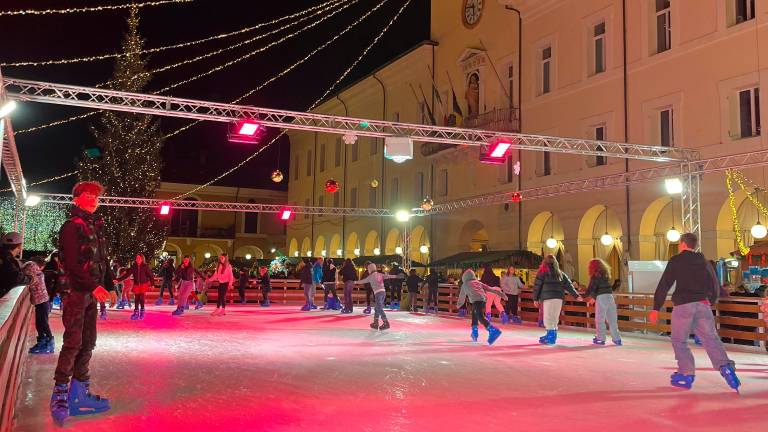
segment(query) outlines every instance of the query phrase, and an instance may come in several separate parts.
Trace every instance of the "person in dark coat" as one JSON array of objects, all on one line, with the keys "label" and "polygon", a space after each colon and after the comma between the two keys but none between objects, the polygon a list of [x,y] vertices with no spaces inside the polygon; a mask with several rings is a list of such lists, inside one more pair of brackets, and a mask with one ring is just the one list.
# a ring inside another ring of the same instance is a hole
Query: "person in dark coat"
[{"label": "person in dark coat", "polygon": [[153,273],[143,254],[137,254],[134,262],[128,270],[116,280],[121,281],[133,276],[133,287],[132,291],[134,295],[134,312],[131,317],[131,320],[143,319],[145,314],[145,295],[152,285],[154,277]]},{"label": "person in dark coat", "polygon": [[354,287],[354,281],[358,280],[357,271],[351,259],[347,258],[344,262],[340,272],[344,287],[344,307],[341,313],[347,314],[353,312],[353,302],[352,295]]},{"label": "person in dark coat", "polygon": [[261,266],[259,270],[260,274],[259,280],[259,284],[262,292],[262,301],[261,306],[265,307],[269,307],[270,305],[269,293],[271,292],[271,284],[270,275],[267,266]]},{"label": "person in dark coat", "polygon": [[162,264],[158,275],[162,277],[162,283],[159,297],[156,302],[156,305],[162,305],[163,301],[163,292],[167,289],[169,293],[169,305],[175,305],[174,296],[173,281],[175,273],[174,260],[173,258],[168,258]]},{"label": "person in dark coat", "polygon": [[576,292],[568,275],[561,271],[556,258],[550,254],[544,258],[536,276],[533,295],[534,303],[536,307],[542,306],[544,318],[544,324],[547,330],[546,335],[540,338],[540,343],[550,345],[555,344],[557,337],[557,331],[560,313],[563,305],[565,292],[567,292],[578,299],[578,301],[583,301],[582,297]]},{"label": "person in dark coat", "polygon": [[12,289],[18,286],[25,285],[29,282],[29,278],[24,275],[17,257],[21,252],[22,242],[22,238],[20,234],[15,232],[9,232],[3,236],[0,242],[0,298],[6,295]]},{"label": "person in dark coat", "polygon": [[405,272],[397,263],[393,263],[388,275],[399,276],[401,278],[393,278],[386,280],[391,293],[390,296],[390,307],[395,310],[399,310],[402,294],[402,285],[404,280],[407,276]]}]

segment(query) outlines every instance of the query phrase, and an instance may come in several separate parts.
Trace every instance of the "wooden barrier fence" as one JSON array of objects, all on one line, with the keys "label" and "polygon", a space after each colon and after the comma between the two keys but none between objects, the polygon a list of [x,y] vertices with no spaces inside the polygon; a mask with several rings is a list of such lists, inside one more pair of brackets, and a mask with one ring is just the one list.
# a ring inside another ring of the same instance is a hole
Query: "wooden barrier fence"
[{"label": "wooden barrier fence", "polygon": [[13,413],[19,392],[25,361],[27,357],[27,351],[26,342],[31,328],[30,323],[33,319],[33,307],[29,299],[29,291],[24,287],[16,287],[0,299],[0,389],[2,393],[0,397],[0,432],[6,432],[11,430],[13,419]]}]

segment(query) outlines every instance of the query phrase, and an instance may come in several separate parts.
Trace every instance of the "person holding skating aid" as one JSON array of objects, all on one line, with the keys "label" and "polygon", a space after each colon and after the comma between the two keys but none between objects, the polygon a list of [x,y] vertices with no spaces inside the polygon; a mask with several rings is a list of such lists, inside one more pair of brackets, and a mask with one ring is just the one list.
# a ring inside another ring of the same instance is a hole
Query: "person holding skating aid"
[{"label": "person holding skating aid", "polygon": [[600,345],[605,345],[606,325],[607,320],[610,329],[613,343],[620,346],[622,345],[621,336],[618,327],[618,318],[616,305],[613,294],[613,285],[610,280],[611,276],[610,271],[610,267],[601,259],[597,258],[591,260],[588,265],[588,273],[590,277],[589,285],[583,297],[589,298],[588,304],[596,304],[595,311],[596,337],[593,340],[593,344]]},{"label": "person holding skating aid", "polygon": [[688,389],[692,387],[695,377],[695,365],[694,358],[688,345],[688,339],[692,329],[699,337],[714,368],[718,370],[730,387],[738,392],[741,383],[735,372],[735,363],[729,359],[718,334],[711,308],[718,301],[720,284],[715,272],[702,254],[694,251],[698,245],[698,239],[694,233],[686,233],[681,236],[678,246],[679,254],[671,257],[655,290],[653,311],[649,314],[648,321],[653,324],[658,323],[658,311],[662,308],[671,286],[677,284],[672,297],[673,306],[671,323],[672,329],[671,340],[678,366],[678,370],[670,376],[670,382],[672,386]]},{"label": "person holding skating aid", "polygon": [[132,276],[133,278],[133,287],[132,291],[134,295],[134,312],[131,316],[131,320],[144,319],[145,311],[145,294],[149,289],[152,283],[154,277],[150,267],[146,262],[143,254],[137,254],[134,262],[129,269],[129,270],[116,280],[115,283],[125,280]]},{"label": "person holding skating aid", "polygon": [[541,305],[543,312],[543,319],[546,330],[546,334],[539,339],[540,344],[553,345],[556,343],[559,318],[562,308],[564,297],[566,291],[579,301],[584,300],[573,287],[572,283],[567,275],[560,271],[559,265],[556,258],[551,254],[546,256],[543,260],[536,276],[533,295],[534,303],[537,308]]},{"label": "person holding skating aid", "polygon": [[[384,310],[384,305],[386,294],[386,289],[384,284],[384,280],[391,279],[399,279],[402,283],[403,274],[391,275],[378,272],[376,265],[371,263],[367,268],[369,275],[353,283],[358,284],[364,284],[368,283],[371,285],[375,300],[375,305],[374,320],[370,326],[372,329],[385,330],[391,328]],[[381,326],[379,324],[379,317],[383,318]]]},{"label": "person holding skating aid", "polygon": [[491,325],[485,316],[484,316],[487,298],[487,293],[491,292],[496,294],[506,300],[507,297],[500,288],[487,285],[478,280],[472,269],[467,269],[462,275],[462,282],[459,295],[457,302],[457,306],[462,306],[468,298],[471,304],[472,312],[472,326],[471,337],[473,341],[477,341],[478,337],[478,321],[483,325],[488,332],[488,337],[487,341],[490,346],[501,336],[502,332],[497,328]]}]

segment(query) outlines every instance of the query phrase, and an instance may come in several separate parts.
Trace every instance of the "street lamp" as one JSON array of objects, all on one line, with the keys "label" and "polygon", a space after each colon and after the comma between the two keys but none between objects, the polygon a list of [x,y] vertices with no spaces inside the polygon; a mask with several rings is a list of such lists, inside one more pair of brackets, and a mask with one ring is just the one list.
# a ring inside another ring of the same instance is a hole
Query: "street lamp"
[{"label": "street lamp", "polygon": [[401,246],[397,246],[395,249],[395,253],[399,255],[401,255],[403,252],[403,248]]},{"label": "street lamp", "polygon": [[[765,238],[768,234],[768,228],[761,224],[760,219],[760,209],[758,209],[757,222],[751,229],[750,231],[752,235],[755,239],[761,239]],[[759,202],[759,195],[760,189],[755,189],[757,197],[757,201]]]},{"label": "street lamp", "polygon": [[374,255],[378,256],[379,254],[380,256],[381,252],[380,248],[376,247],[373,251]]},{"label": "street lamp", "polygon": [[25,202],[25,206],[29,207],[33,207],[38,205],[41,201],[41,197],[36,195],[30,195],[26,198]]},{"label": "street lamp", "polygon": [[326,257],[327,255],[327,250],[323,250],[322,249],[321,254],[322,257]]},{"label": "street lamp", "polygon": [[245,257],[246,260],[250,260],[252,259],[252,255],[250,254],[246,254]]},{"label": "street lamp", "polygon": [[607,211],[608,209],[606,205],[604,210],[605,216],[605,232],[600,238],[600,242],[605,246],[611,246],[614,242],[615,240],[613,236],[608,233],[608,215]]},{"label": "street lamp", "polygon": [[554,237],[554,214],[550,212],[550,218],[549,218],[551,230],[550,237],[545,241],[545,245],[550,249],[554,249],[558,246],[558,242]]},{"label": "street lamp", "polygon": [[353,252],[355,256],[360,256],[360,252],[361,252],[359,248],[355,248]]},{"label": "street lamp", "polygon": [[275,249],[274,247],[270,249],[271,254],[272,253],[275,253],[276,251],[276,247]]},{"label": "street lamp", "polygon": [[210,259],[211,257],[211,253],[207,252],[205,253],[204,254],[204,258],[206,259]]},{"label": "street lamp", "polygon": [[312,257],[312,252],[313,251],[309,250],[306,255],[308,257]]},{"label": "street lamp", "polygon": [[340,257],[343,256],[343,250],[341,249],[337,249],[336,251],[336,255]]},{"label": "street lamp", "polygon": [[295,251],[294,254],[295,257],[299,257],[300,254],[299,251]]},{"label": "street lamp", "polygon": [[675,215],[674,204],[674,199],[671,200],[672,222],[672,226],[670,230],[666,234],[667,240],[671,243],[675,243],[679,241],[681,237],[681,233],[675,228],[675,220],[674,213]]}]

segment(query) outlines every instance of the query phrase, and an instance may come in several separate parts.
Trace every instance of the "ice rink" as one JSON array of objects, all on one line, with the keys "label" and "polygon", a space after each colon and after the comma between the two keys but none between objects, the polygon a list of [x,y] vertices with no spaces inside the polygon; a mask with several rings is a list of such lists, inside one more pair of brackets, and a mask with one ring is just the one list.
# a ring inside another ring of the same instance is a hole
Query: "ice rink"
[{"label": "ice rink", "polygon": [[[625,346],[593,346],[591,332],[562,328],[556,347],[538,345],[542,330],[532,325],[504,325],[504,333],[494,346],[469,340],[469,320],[398,312],[389,313],[392,329],[382,332],[369,329],[370,319],[357,308],[351,316],[329,311],[299,312],[299,306],[231,306],[224,317],[210,317],[211,307],[172,318],[172,307],[151,305],[144,321],[129,321],[130,312],[110,310],[108,321],[99,321],[99,338],[91,366],[93,391],[111,399],[112,411],[95,416],[70,418],[64,430],[93,431],[509,431],[768,431],[768,354],[730,350],[743,385],[738,396],[711,367],[702,348],[694,348],[699,371],[692,391],[671,388],[667,380],[676,367],[670,344],[667,340],[624,336]],[[63,327],[57,310],[50,317],[57,343],[57,354],[30,358],[16,411],[16,431],[61,430],[53,425],[47,409]],[[488,335],[481,328],[481,342]]]}]

